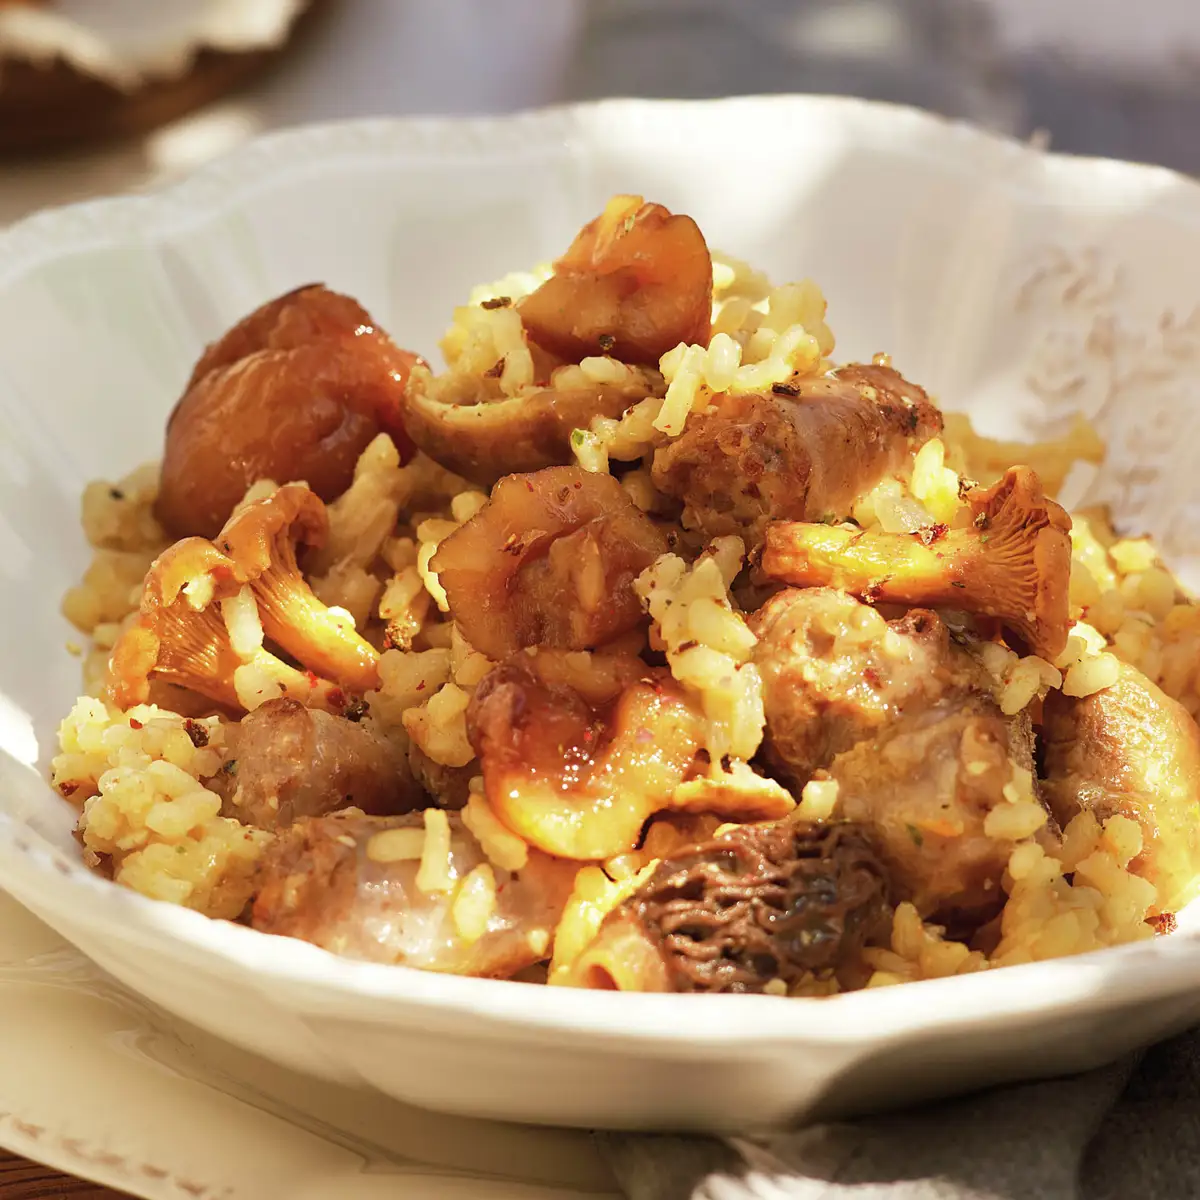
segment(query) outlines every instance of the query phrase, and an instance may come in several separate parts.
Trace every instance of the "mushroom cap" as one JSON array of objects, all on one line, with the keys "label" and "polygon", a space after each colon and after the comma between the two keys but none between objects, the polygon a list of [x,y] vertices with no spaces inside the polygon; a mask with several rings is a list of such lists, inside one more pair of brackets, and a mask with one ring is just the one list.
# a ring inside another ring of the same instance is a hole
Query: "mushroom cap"
[{"label": "mushroom cap", "polygon": [[817,825],[795,819],[767,825],[745,826],[664,859],[649,878],[606,919],[594,944],[578,959],[575,970],[583,986],[685,992],[760,992],[774,979],[790,986],[817,972],[864,975],[860,952],[869,941],[887,932],[891,914],[888,879],[865,833],[848,823]]}]

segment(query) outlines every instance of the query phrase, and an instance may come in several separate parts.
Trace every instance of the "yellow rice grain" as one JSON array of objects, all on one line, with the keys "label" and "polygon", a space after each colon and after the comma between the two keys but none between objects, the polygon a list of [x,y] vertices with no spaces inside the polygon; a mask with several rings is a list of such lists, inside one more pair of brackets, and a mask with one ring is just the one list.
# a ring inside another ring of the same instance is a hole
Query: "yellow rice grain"
[{"label": "yellow rice grain", "polygon": [[466,724],[466,712],[470,699],[469,694],[454,683],[445,683],[422,707],[412,708],[404,712],[402,718],[403,727],[412,739],[434,762],[453,767],[467,766],[475,756],[467,735]]},{"label": "yellow rice grain", "polygon": [[367,856],[372,862],[387,863],[421,859],[424,851],[426,833],[424,828],[394,828],[375,833],[368,841],[366,849]]},{"label": "yellow rice grain", "polygon": [[424,834],[420,862],[415,881],[416,887],[425,894],[450,892],[454,888],[455,877],[449,821],[446,813],[440,809],[428,808],[424,811]]},{"label": "yellow rice grain", "polygon": [[495,877],[490,865],[483,863],[473,868],[461,882],[456,890],[451,907],[451,917],[457,933],[465,944],[470,945],[478,941],[487,931],[489,923],[495,910],[497,893]]},{"label": "yellow rice grain", "polygon": [[236,594],[220,601],[220,608],[233,650],[244,661],[251,660],[263,644],[263,630],[256,601],[248,585],[243,585]]},{"label": "yellow rice grain", "polygon": [[504,825],[494,813],[484,794],[482,777],[475,777],[470,781],[468,802],[462,811],[463,823],[476,839],[487,858],[496,868],[510,872],[520,871],[527,865],[529,850],[528,844]]}]

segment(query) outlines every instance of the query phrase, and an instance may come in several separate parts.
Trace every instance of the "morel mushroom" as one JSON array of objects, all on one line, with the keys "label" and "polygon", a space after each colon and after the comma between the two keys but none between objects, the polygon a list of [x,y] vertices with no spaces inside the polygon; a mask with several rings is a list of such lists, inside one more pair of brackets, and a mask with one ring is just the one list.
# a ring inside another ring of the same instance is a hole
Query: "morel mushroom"
[{"label": "morel mushroom", "polygon": [[329,529],[325,506],[307,486],[293,483],[284,485],[268,497],[248,505],[233,515],[216,540],[219,547],[232,560],[238,581],[248,585],[255,599],[264,634],[315,673],[359,694],[377,686],[377,651],[354,630],[353,621],[321,604],[305,580],[297,562],[297,545],[320,546]]},{"label": "morel mushroom", "polygon": [[1113,684],[1084,698],[1051,691],[1044,706],[1045,792],[1049,806],[1064,826],[1081,811],[1092,811],[1101,822],[1118,813],[1136,821],[1142,828],[1143,850],[1131,863],[1131,869],[1154,884],[1158,893],[1153,913],[1176,913],[1200,892],[1200,731],[1189,712],[1133,667],[1121,662]]},{"label": "morel mushroom", "polygon": [[761,543],[768,520],[819,521],[847,516],[856,498],[907,462],[914,450],[941,431],[941,415],[923,391],[886,366],[850,365],[821,378],[801,379],[775,388],[771,395],[727,395],[709,412],[692,415],[683,434],[655,453],[653,469],[655,487],[684,503],[683,523],[709,537],[737,534],[754,546]]},{"label": "morel mushroom", "polygon": [[602,214],[584,227],[554,267],[554,275],[518,303],[519,313],[529,337],[543,348],[573,363],[603,352],[628,363],[656,365],[663,355],[680,343],[708,344],[712,305],[712,261],[704,236],[690,217],[672,214],[660,204],[644,203],[641,196],[617,196],[610,200]]},{"label": "morel mushroom", "polygon": [[644,621],[644,610],[632,587],[634,578],[668,549],[665,534],[636,506],[614,478],[573,467],[558,467],[502,479],[482,510],[441,543],[430,564],[445,591],[459,627],[471,645],[495,661],[533,645],[570,650],[590,649],[618,637]]},{"label": "morel mushroom", "polygon": [[239,322],[203,354],[168,422],[156,516],[170,535],[213,537],[251,484],[263,478],[286,482],[304,479],[323,500],[332,500],[350,485],[357,458],[379,432],[388,432],[404,457],[412,447],[405,435],[401,407],[407,376],[418,357],[397,347],[354,300],[315,284],[278,297]]},{"label": "morel mushroom", "polygon": [[1056,502],[1047,499],[1033,470],[1016,466],[988,489],[973,489],[967,496],[972,520],[969,528],[924,530],[911,534],[869,532],[846,527],[796,522],[777,522],[768,526],[760,565],[764,576],[800,587],[826,586],[842,589],[874,602],[955,609],[996,618],[1027,642],[1035,653],[1052,660],[1065,648],[1069,628],[1068,589],[1071,559],[1070,517]]},{"label": "morel mushroom", "polygon": [[835,977],[846,987],[861,986],[869,974],[861,950],[873,940],[887,937],[891,914],[887,876],[865,833],[844,822],[825,826],[790,820],[766,826],[743,827],[665,859],[635,893],[606,918],[595,940],[574,964],[573,981],[580,986],[635,991],[762,993],[770,985],[788,990],[810,979]]},{"label": "morel mushroom", "polygon": [[457,813],[432,812],[395,817],[372,817],[350,812],[300,820],[282,834],[261,860],[251,923],[259,931],[298,938],[350,958],[462,975],[506,978],[545,958],[579,866],[532,851],[518,873],[492,865]]},{"label": "morel mushroom", "polygon": [[305,817],[317,817],[351,806],[369,814],[401,814],[423,805],[427,800],[401,753],[363,724],[341,716],[305,707],[292,698],[281,698],[267,702],[226,730],[226,767],[206,785],[224,798],[223,814],[264,830],[280,830]]},{"label": "morel mushroom", "polygon": [[699,712],[668,672],[644,667],[611,702],[592,706],[570,687],[544,682],[536,673],[536,659],[521,655],[491,671],[477,688],[468,711],[468,733],[478,756],[489,804],[506,827],[546,852],[577,860],[601,860],[633,849],[647,819],[666,810],[707,811],[739,821],[781,817],[793,804],[783,789],[689,789],[681,787],[698,766],[706,727]]},{"label": "morel mushroom", "polygon": [[648,396],[663,393],[663,381],[656,372],[638,371],[626,382],[559,388],[551,385],[503,399],[468,397],[450,402],[436,394],[432,376],[427,368],[415,368],[404,401],[405,428],[414,443],[431,458],[480,487],[490,487],[504,476],[573,462],[571,436],[576,428],[586,428],[595,417],[617,418],[630,406]]}]

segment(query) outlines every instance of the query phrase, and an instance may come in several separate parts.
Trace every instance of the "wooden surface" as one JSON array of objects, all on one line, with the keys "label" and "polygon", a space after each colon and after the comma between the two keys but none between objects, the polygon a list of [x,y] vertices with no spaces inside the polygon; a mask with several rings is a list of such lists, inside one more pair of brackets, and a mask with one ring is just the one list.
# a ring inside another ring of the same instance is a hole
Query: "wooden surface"
[{"label": "wooden surface", "polygon": [[68,1197],[72,1200],[126,1200],[123,1194],[58,1173],[48,1168],[14,1156],[0,1149],[0,1200],[56,1200],[60,1197]]}]

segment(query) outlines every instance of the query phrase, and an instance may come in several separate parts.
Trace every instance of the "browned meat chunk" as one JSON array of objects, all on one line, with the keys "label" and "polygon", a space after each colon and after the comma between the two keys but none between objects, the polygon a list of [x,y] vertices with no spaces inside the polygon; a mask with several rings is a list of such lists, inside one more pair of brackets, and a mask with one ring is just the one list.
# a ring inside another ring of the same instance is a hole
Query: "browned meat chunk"
[{"label": "browned meat chunk", "polygon": [[401,814],[425,803],[425,794],[415,782],[403,757],[359,723],[284,698],[268,701],[228,730],[229,766],[209,784],[224,797],[223,814],[264,829],[283,829],[300,818],[321,816],[351,806],[373,814]]},{"label": "browned meat chunk", "polygon": [[901,619],[889,622],[873,608],[838,590],[816,588],[787,590],[774,595],[748,621],[759,640],[752,655],[762,677],[767,728],[764,755],[774,771],[798,791],[817,769],[828,766],[835,755],[872,736],[904,713],[926,707],[942,695],[980,684],[979,663],[953,644],[942,620],[928,610],[912,610]]},{"label": "browned meat chunk", "polygon": [[637,626],[645,615],[632,586],[634,578],[668,549],[665,535],[640,511],[615,479],[572,467],[556,467],[530,474],[510,476],[498,482],[487,505],[441,544],[431,564],[445,590],[458,625],[473,647],[497,660],[530,646],[578,650],[599,646]]},{"label": "browned meat chunk", "polygon": [[659,490],[684,502],[684,523],[710,536],[740,534],[759,545],[768,520],[818,521],[848,515],[855,499],[890,473],[899,470],[913,450],[941,431],[941,415],[925,394],[889,367],[853,364],[820,379],[798,380],[792,394],[726,396],[712,412],[692,416],[683,434],[655,454],[653,478]]},{"label": "browned meat chunk", "polygon": [[584,986],[645,991],[706,992],[760,992],[776,979],[789,987],[813,977],[836,975],[845,986],[862,986],[869,973],[861,958],[865,944],[888,933],[891,913],[886,875],[864,832],[843,823],[821,826],[790,820],[766,826],[748,826],[670,857],[631,897],[607,917],[596,939],[574,966],[575,981]]},{"label": "browned meat chunk", "polygon": [[332,500],[349,486],[359,454],[380,431],[389,433],[404,455],[411,449],[403,428],[401,409],[406,379],[418,356],[398,348],[355,301],[316,284],[282,296],[256,310],[205,351],[168,422],[156,516],[170,535],[214,537],[251,484],[262,478],[282,483],[304,479],[323,500]]},{"label": "browned meat chunk", "polygon": [[994,914],[1003,900],[999,885],[1013,843],[984,834],[984,821],[1014,780],[1030,785],[1033,759],[1029,716],[1004,717],[993,698],[991,678],[971,651],[955,643],[938,615],[918,609],[890,622],[861,601],[830,589],[789,590],[774,596],[751,620],[760,639],[754,654],[763,678],[767,722],[766,761],[798,792],[817,770],[826,770],[839,786],[835,815],[870,827],[902,899],[911,899],[924,914],[971,926]]},{"label": "browned meat chunk", "polygon": [[434,761],[415,742],[409,745],[408,764],[416,781],[437,806],[449,810],[460,810],[468,803],[470,779],[479,772],[477,765],[473,762],[464,767],[452,767]]},{"label": "browned meat chunk", "polygon": [[1159,893],[1154,912],[1176,912],[1200,892],[1200,732],[1189,713],[1136,669],[1123,663],[1116,684],[1083,698],[1051,692],[1044,706],[1045,794],[1057,819],[1064,825],[1081,811],[1092,811],[1101,822],[1118,813],[1135,821],[1142,827],[1144,847],[1131,869],[1154,884]]},{"label": "browned meat chunk", "polygon": [[1000,885],[1014,842],[985,834],[984,822],[995,807],[1009,804],[1004,788],[1022,778],[1030,785],[1033,767],[1033,734],[1028,714],[1005,718],[991,698],[980,693],[954,693],[926,710],[898,719],[875,736],[835,758],[828,772],[838,785],[837,816],[869,827],[900,897],[911,900],[923,916],[935,918],[959,930],[976,928],[998,912],[1004,900]]},{"label": "browned meat chunk", "polygon": [[[451,832],[445,864],[452,890],[436,890],[419,877],[420,858],[394,845],[393,831],[407,831],[419,838],[423,820],[420,814],[388,818],[346,814],[300,820],[283,834],[263,858],[251,921],[259,931],[299,938],[345,957],[454,974],[506,978],[546,957],[550,941],[571,890],[578,866],[531,851],[526,865],[515,874],[492,867],[457,814],[444,814]],[[491,873],[494,901],[481,920],[476,906],[464,914],[455,903],[473,872]]]}]

